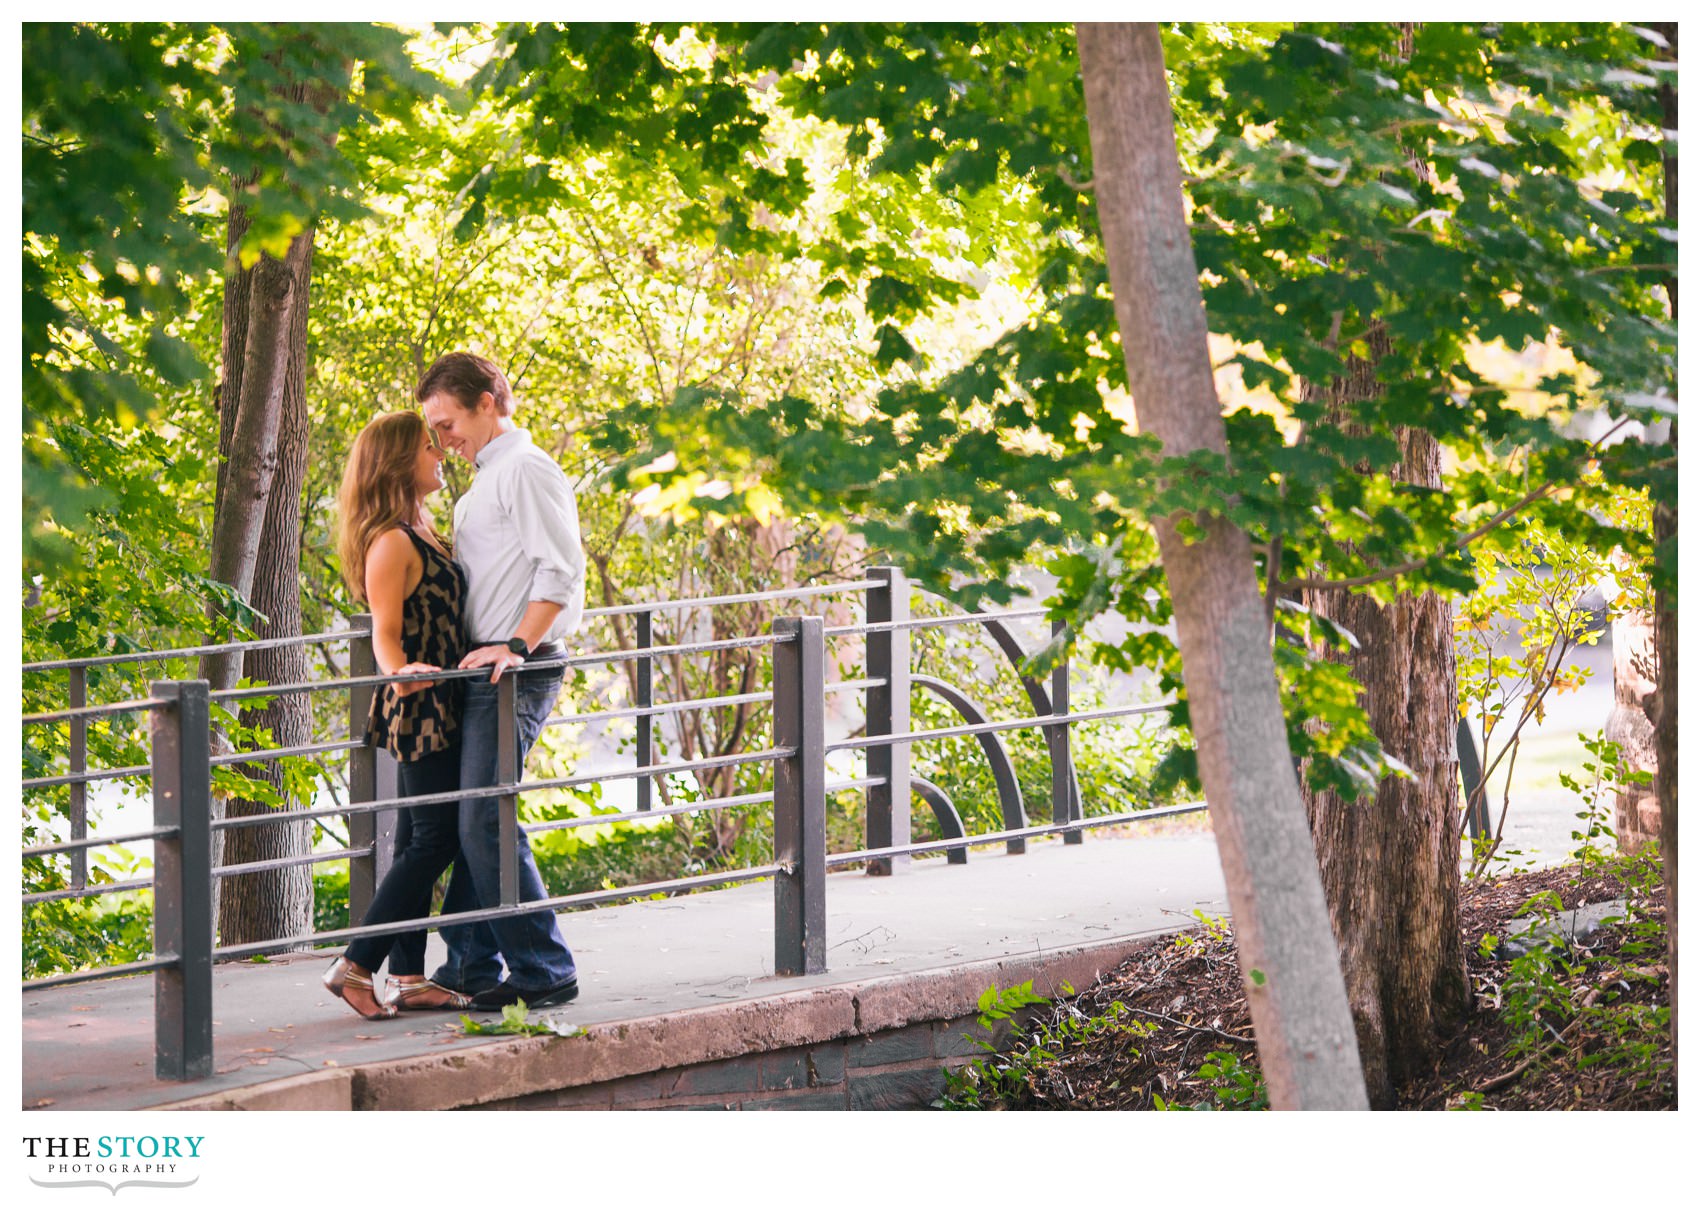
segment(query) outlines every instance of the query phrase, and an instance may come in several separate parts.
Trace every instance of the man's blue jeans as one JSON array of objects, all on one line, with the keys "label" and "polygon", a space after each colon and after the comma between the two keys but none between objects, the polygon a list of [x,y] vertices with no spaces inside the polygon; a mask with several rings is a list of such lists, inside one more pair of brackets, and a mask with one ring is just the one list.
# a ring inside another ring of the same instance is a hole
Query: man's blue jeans
[{"label": "man's blue jeans", "polygon": [[[451,989],[472,992],[495,986],[502,978],[502,963],[505,958],[509,982],[518,989],[541,991],[559,986],[575,975],[575,962],[559,931],[553,911],[543,910],[472,925],[444,926],[440,932],[448,948],[448,958],[432,978]],[[461,854],[455,865],[441,911],[451,913],[498,905],[500,852],[498,802],[493,796],[461,800],[459,829]],[[484,677],[468,681],[462,716],[460,786],[469,789],[497,784],[498,688]],[[521,669],[516,688],[516,733],[520,771],[558,696],[564,676],[559,668],[527,672]],[[518,892],[521,902],[548,897],[524,832],[518,835]]]}]

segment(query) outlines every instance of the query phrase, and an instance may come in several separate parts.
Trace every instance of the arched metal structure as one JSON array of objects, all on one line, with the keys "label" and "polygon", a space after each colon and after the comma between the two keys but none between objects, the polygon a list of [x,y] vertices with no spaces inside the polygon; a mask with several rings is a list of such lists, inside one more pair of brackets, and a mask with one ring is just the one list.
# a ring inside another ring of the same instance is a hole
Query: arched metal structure
[{"label": "arched metal structure", "polygon": [[[1005,829],[1024,828],[1028,823],[1019,784],[1007,748],[998,734],[987,732],[976,737],[990,765],[997,791]],[[932,691],[956,710],[968,724],[979,725],[991,722],[983,708],[959,689],[939,679],[924,675],[911,675],[911,685]],[[960,815],[942,790],[934,787],[956,821],[957,833],[945,836],[962,836]],[[1024,853],[1025,839],[1011,839],[1005,843],[1008,854]],[[928,801],[938,815],[938,803],[927,795]],[[912,779],[912,786],[922,781]],[[940,818],[941,830],[946,823]]]},{"label": "arched metal structure", "polygon": [[[958,811],[946,793],[933,783],[918,777],[912,777],[910,783],[911,790],[922,797],[933,811],[941,836],[947,838],[962,838],[966,836],[965,826]],[[968,860],[968,846],[964,845],[947,850],[947,864],[965,864]]]},{"label": "arched metal structure", "polygon": [[[1066,688],[1063,703],[1054,708],[1050,695],[1038,681],[1020,672],[1027,656],[1001,620],[985,620],[982,624],[1014,667],[1036,715],[1046,715],[1067,711]],[[1053,819],[1078,819],[1082,816],[1080,790],[1070,755],[1067,724],[1043,728],[1053,771],[1066,770],[1066,782],[1053,779],[1053,786],[1065,785],[1071,801],[1068,805],[1052,804]]]}]

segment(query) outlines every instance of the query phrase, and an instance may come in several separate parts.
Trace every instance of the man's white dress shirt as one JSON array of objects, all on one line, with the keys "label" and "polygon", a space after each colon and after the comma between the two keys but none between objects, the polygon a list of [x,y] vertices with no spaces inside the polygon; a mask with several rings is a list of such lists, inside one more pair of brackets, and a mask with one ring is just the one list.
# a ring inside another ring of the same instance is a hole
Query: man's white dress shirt
[{"label": "man's white dress shirt", "polygon": [[585,561],[574,494],[566,475],[553,458],[533,444],[527,430],[517,428],[492,438],[477,454],[473,484],[457,503],[454,512],[454,555],[469,579],[465,611],[469,638],[476,643],[501,643],[514,635],[530,601],[558,602],[563,608],[539,643],[562,639],[577,629],[583,612]]}]

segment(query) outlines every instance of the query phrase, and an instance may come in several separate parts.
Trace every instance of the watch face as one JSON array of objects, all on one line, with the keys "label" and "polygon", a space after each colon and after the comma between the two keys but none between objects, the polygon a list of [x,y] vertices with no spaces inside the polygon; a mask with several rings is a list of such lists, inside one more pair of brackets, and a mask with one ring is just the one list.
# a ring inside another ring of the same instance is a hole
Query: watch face
[{"label": "watch face", "polygon": [[510,651],[518,655],[525,656],[529,656],[529,649],[525,642],[520,637],[513,637],[506,643]]}]

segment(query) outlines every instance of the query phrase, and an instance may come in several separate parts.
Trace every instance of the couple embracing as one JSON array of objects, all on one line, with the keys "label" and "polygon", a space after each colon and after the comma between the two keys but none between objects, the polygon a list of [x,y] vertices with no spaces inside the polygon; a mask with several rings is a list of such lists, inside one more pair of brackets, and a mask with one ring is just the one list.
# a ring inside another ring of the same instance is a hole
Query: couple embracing
[{"label": "couple embracing", "polygon": [[[371,608],[374,659],[385,674],[424,674],[449,669],[489,669],[490,677],[393,682],[375,696],[366,738],[396,757],[399,796],[411,798],[493,786],[498,772],[498,680],[512,670],[516,684],[518,767],[538,737],[561,689],[563,669],[526,667],[564,655],[563,638],[578,626],[583,608],[584,558],[573,491],[562,470],[512,419],[514,403],[506,378],[494,364],[468,352],[440,357],[422,377],[414,394],[423,411],[379,415],[355,439],[339,498],[343,573],[352,593]],[[541,910],[482,923],[444,926],[447,962],[425,977],[425,930],[355,939],[324,975],[324,985],[366,1018],[392,1018],[399,1010],[498,1009],[518,1001],[537,1007],[570,1001],[578,992],[574,960],[550,911]],[[393,864],[375,893],[362,925],[427,917],[435,881],[453,865],[442,912],[457,913],[498,905],[501,850],[497,799],[484,796],[400,808]],[[473,483],[454,508],[453,546],[432,527],[425,500],[444,485],[442,463],[450,452],[477,465]],[[524,832],[517,836],[520,900],[547,896]],[[390,996],[380,999],[372,975],[387,957]]]}]

